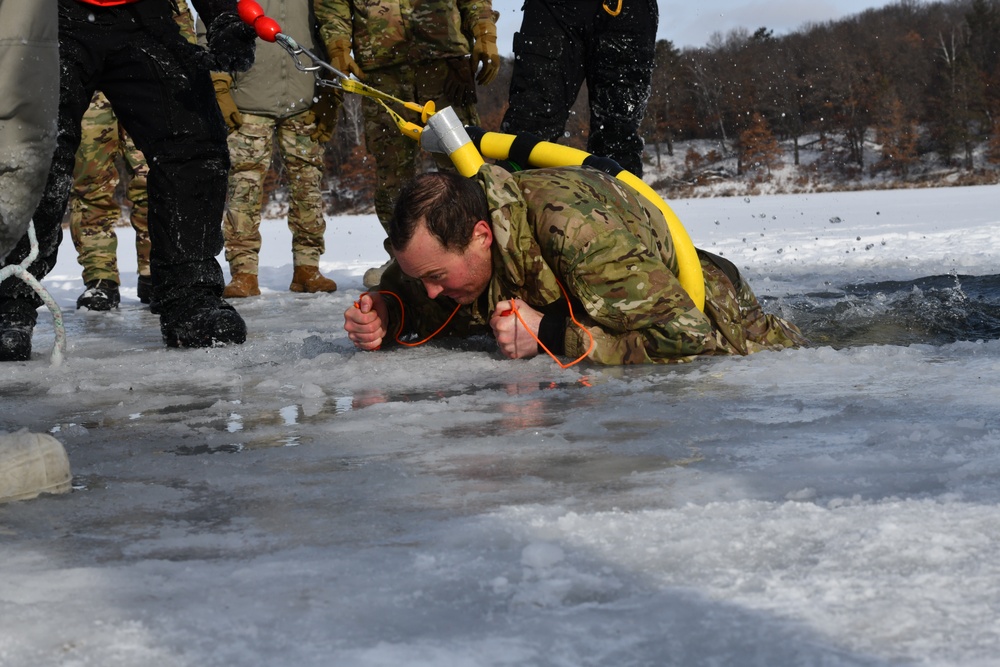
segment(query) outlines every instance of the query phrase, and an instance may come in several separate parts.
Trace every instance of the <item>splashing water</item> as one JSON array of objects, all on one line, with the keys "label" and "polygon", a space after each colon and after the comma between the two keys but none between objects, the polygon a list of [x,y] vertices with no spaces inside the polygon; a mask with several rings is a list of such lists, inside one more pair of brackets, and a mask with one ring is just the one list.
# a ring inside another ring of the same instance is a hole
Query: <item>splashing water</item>
[{"label": "splashing water", "polygon": [[839,348],[876,344],[899,345],[926,344],[940,345],[958,341],[1000,339],[1000,275],[975,276],[953,275],[938,275],[907,281],[887,281],[846,285],[837,291],[790,296],[781,300],[781,307],[814,343]]}]

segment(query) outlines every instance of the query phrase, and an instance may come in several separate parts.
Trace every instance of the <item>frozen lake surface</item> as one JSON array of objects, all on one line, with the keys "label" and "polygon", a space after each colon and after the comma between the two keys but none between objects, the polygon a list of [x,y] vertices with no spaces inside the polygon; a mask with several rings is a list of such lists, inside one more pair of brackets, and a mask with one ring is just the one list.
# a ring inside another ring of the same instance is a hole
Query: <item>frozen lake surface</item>
[{"label": "frozen lake surface", "polygon": [[70,348],[61,367],[50,366],[51,316],[41,313],[32,361],[0,366],[0,430],[50,432],[65,444],[74,469],[74,493],[0,506],[0,664],[4,666],[394,666],[760,665],[1000,665],[1000,259],[1000,186],[983,187],[672,201],[695,243],[735,261],[769,309],[797,322],[817,344],[807,349],[660,367],[561,369],[548,359],[505,361],[486,339],[375,353],[356,353],[342,332],[343,312],[361,292],[361,273],[384,260],[375,216],[330,217],[322,268],[341,284],[336,295],[292,295],[290,238],[284,220],[265,221],[260,297],[234,302],[251,331],[244,346],[202,350],[164,349],[156,319],[135,298],[131,231],[122,230],[123,307],[106,315],[73,310],[83,284],[68,237],[47,284],[65,311]]}]

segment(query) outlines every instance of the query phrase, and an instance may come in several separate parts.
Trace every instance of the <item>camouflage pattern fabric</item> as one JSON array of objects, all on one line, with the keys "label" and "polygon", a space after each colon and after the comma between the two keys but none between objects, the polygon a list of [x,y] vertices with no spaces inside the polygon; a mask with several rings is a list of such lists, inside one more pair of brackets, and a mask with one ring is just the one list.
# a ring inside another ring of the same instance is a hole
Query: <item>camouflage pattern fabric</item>
[{"label": "camouflage pattern fabric", "polygon": [[[150,239],[148,229],[147,162],[126,132],[121,128],[108,100],[102,93],[97,92],[81,122],[81,142],[77,151],[69,207],[71,237],[78,254],[78,260],[83,268],[82,276],[85,283],[99,279],[105,279],[121,284],[117,264],[117,238],[114,228],[121,221],[122,211],[115,195],[120,181],[119,160],[129,181],[124,193],[131,204],[130,222],[135,232],[138,274],[149,275]],[[195,43],[194,21],[185,0],[177,0],[180,13],[175,16],[181,33],[188,42]]]},{"label": "camouflage pattern fabric", "polygon": [[120,178],[118,160],[122,161],[128,180],[126,194],[132,205],[130,221],[135,233],[139,274],[149,276],[149,261],[150,243],[148,230],[146,180],[148,168],[144,157],[121,127],[106,97],[98,91],[84,116],[81,125],[81,143],[77,151],[69,209],[71,234],[83,272],[84,283],[101,278],[120,283],[117,261],[117,236],[114,228],[122,219],[122,209],[115,197]]},{"label": "camouflage pattern fabric", "polygon": [[[706,312],[700,312],[677,280],[677,263],[667,225],[659,209],[625,184],[599,171],[581,166],[531,170],[511,174],[497,167],[484,164],[478,175],[486,190],[494,235],[492,279],[482,300],[461,309],[447,331],[454,336],[489,331],[487,322],[498,302],[518,297],[537,309],[561,300],[563,288],[581,308],[573,314],[595,339],[589,358],[600,364],[672,363],[691,360],[700,355],[742,354],[807,344],[795,326],[763,311],[745,280],[737,289],[723,271],[706,259],[701,261],[706,281]],[[407,332],[424,338],[439,327],[455,306],[447,297],[431,302],[419,282],[408,278],[397,271],[387,271],[379,288],[397,292],[406,304]],[[591,340],[576,324],[568,323],[565,336],[565,354],[572,359],[586,353]],[[390,333],[398,330],[399,305],[389,297]]]},{"label": "camouflage pattern fabric", "polygon": [[[374,196],[376,214],[385,230],[393,210],[394,203],[403,184],[422,170],[422,160],[432,158],[438,169],[454,170],[454,165],[447,156],[440,154],[431,155],[422,151],[418,143],[400,132],[393,119],[377,101],[366,98],[362,101],[365,136],[368,149],[375,155],[377,185]],[[406,100],[434,101],[437,108],[452,107],[464,125],[480,125],[475,103],[463,104],[449,98],[445,92],[445,82],[449,69],[445,59],[413,65],[404,65],[376,70],[369,74],[366,83],[399,99]],[[415,112],[402,111],[403,117],[416,122],[420,120]]]},{"label": "camouflage pattern fabric", "polygon": [[229,177],[229,201],[223,224],[227,260],[233,273],[258,274],[258,253],[261,247],[260,223],[264,180],[270,163],[275,142],[285,168],[289,190],[288,226],[292,233],[292,250],[294,266],[318,266],[320,257],[325,250],[324,236],[326,227],[321,192],[323,161],[323,147],[310,137],[316,125],[312,110],[279,120],[269,117],[243,113],[243,125],[228,137],[232,166]]},{"label": "camouflage pattern fabric", "polygon": [[420,63],[446,58],[467,56],[471,53],[472,27],[480,21],[495,22],[491,0],[347,0],[315,0],[315,11],[324,43],[342,40],[352,43],[355,61],[367,75],[372,70],[408,63]]},{"label": "camouflage pattern fabric", "polygon": [[[315,9],[322,39],[328,44],[340,40],[351,42],[355,60],[365,74],[365,83],[398,99],[419,102],[433,101],[438,109],[452,105],[463,124],[479,125],[474,98],[475,83],[470,77],[468,84],[472,99],[453,99],[445,92],[450,74],[448,64],[459,58],[471,74],[472,29],[478,22],[495,22],[491,0],[423,0],[415,2],[392,0],[315,0]],[[373,201],[380,223],[386,228],[394,203],[402,184],[418,173],[421,152],[416,142],[400,133],[392,118],[379,103],[366,98],[362,102],[367,149],[375,156],[377,186]],[[438,169],[452,169],[453,165],[446,156],[434,156]],[[394,109],[408,119],[419,121],[412,112]]]}]

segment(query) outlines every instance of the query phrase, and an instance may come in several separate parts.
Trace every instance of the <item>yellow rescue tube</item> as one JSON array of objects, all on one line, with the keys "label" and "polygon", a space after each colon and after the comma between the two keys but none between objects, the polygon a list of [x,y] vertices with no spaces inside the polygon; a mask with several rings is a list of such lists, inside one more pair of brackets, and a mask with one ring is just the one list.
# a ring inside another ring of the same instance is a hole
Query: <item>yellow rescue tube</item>
[{"label": "yellow rescue tube", "polygon": [[[610,174],[633,188],[657,207],[665,217],[672,239],[678,263],[678,280],[699,310],[704,311],[705,295],[704,279],[699,258],[695,246],[679,219],[669,206],[656,192],[637,176],[623,169],[612,160],[597,158],[598,164],[592,165],[599,168],[611,165],[619,171]],[[553,167],[583,165],[594,161],[595,156],[584,151],[555,143],[526,138],[529,142],[527,152],[527,163],[532,167]],[[509,160],[511,149],[518,137],[494,132],[474,132],[477,128],[466,128],[483,156],[498,160]]]}]

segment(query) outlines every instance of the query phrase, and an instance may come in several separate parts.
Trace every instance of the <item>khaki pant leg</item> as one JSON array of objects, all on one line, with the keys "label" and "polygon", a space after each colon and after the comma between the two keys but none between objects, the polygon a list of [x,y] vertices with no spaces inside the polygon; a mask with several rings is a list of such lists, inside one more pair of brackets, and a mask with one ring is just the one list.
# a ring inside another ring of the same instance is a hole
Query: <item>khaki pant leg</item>
[{"label": "khaki pant leg", "polygon": [[135,247],[137,258],[138,275],[150,275],[149,260],[151,246],[148,225],[148,200],[147,183],[148,165],[141,151],[137,149],[129,136],[122,130],[120,134],[123,148],[123,158],[130,177],[126,192],[131,205],[129,220],[132,227],[135,232]]},{"label": "khaki pant leg", "polygon": [[261,236],[259,231],[263,194],[263,184],[271,160],[275,129],[275,119],[249,114],[243,114],[243,125],[229,135],[228,142],[232,164],[229,176],[228,204],[223,223],[226,260],[230,263],[231,274],[242,273],[257,274]]},{"label": "khaki pant leg", "polygon": [[283,159],[289,187],[289,206],[288,225],[292,235],[292,250],[294,266],[318,266],[320,256],[324,253],[326,222],[323,215],[322,183],[323,169],[323,147],[309,136],[315,128],[314,115],[309,111],[281,120],[278,126],[279,148]]},{"label": "khaki pant leg", "polygon": [[70,203],[70,229],[73,242],[78,254],[78,260],[83,269],[84,283],[99,279],[120,282],[117,264],[117,238],[115,227],[121,217],[121,209],[114,196],[120,179],[116,160],[121,153],[118,121],[106,97],[98,91],[81,122],[81,142],[76,154]]}]

